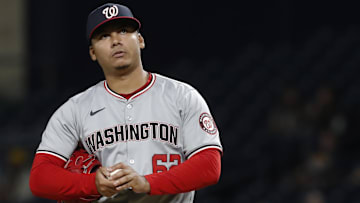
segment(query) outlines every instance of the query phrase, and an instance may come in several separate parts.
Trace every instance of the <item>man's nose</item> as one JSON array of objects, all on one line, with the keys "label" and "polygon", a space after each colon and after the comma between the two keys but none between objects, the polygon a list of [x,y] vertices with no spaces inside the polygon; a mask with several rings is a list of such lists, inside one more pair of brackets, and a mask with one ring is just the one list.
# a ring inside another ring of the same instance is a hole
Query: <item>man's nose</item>
[{"label": "man's nose", "polygon": [[122,44],[122,40],[120,34],[116,32],[112,32],[111,34],[112,42],[112,46],[122,45],[120,44]]}]

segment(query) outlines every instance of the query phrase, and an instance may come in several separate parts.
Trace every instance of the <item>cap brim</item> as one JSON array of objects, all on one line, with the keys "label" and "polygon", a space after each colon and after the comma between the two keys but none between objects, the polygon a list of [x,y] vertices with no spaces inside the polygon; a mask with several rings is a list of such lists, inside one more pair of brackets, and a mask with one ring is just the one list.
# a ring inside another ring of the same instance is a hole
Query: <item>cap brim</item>
[{"label": "cap brim", "polygon": [[124,16],[120,16],[118,17],[114,17],[103,21],[94,27],[91,31],[88,37],[89,42],[90,41],[95,31],[101,26],[107,23],[108,22],[112,21],[117,20],[127,19],[131,21],[128,22],[135,22],[133,23],[132,23],[136,29],[136,30],[140,29],[141,25],[140,21],[137,19],[133,17]]}]

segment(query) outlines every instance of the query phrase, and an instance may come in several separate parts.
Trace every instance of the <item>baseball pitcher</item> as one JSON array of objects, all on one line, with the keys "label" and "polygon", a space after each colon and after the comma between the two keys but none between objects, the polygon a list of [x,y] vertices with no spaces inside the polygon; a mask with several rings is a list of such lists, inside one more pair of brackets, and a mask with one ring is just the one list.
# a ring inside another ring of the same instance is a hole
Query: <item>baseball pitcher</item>
[{"label": "baseball pitcher", "polygon": [[205,101],[198,91],[188,84],[145,70],[141,60],[141,50],[145,48],[145,41],[139,30],[141,26],[140,21],[134,17],[129,8],[120,4],[107,3],[95,9],[89,14],[87,24],[87,38],[89,42],[89,52],[91,59],[99,64],[103,71],[105,80],[70,98],[55,111],[47,124],[36,152],[30,176],[30,187],[34,195],[63,202],[129,202],[133,203],[146,202],[193,202],[195,190],[217,183],[220,175],[222,147],[217,126]]}]

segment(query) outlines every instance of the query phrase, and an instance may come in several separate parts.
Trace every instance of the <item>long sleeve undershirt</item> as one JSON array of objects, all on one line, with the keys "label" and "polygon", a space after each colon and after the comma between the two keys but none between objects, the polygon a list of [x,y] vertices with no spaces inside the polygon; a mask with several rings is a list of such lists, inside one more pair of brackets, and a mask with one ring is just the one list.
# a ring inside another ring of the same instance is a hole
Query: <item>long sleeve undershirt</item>
[{"label": "long sleeve undershirt", "polygon": [[[49,154],[36,154],[33,163],[30,175],[30,188],[34,195],[44,198],[58,200],[67,200],[99,194],[96,188],[95,179],[95,173],[89,174],[79,174],[70,172],[63,168],[65,164],[64,160],[58,158]],[[188,160],[168,171],[146,175],[145,177],[150,184],[150,195],[173,194],[187,192],[205,187],[214,184],[219,180],[221,168],[221,157],[220,152],[216,149],[206,149],[195,154]]]}]

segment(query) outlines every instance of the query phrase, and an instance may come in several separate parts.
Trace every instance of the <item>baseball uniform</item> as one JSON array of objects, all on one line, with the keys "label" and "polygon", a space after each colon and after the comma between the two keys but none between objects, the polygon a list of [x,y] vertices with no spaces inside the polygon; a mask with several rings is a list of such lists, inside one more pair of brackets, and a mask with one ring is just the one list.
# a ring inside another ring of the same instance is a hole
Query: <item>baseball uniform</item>
[{"label": "baseball uniform", "polygon": [[[151,78],[150,83],[140,91],[127,99],[116,93],[109,88],[106,81],[102,81],[83,92],[72,97],[59,108],[50,119],[44,132],[37,153],[45,153],[53,155],[67,161],[70,156],[80,141],[88,152],[96,155],[102,165],[108,167],[121,162],[128,164],[137,172],[142,175],[161,172],[168,170],[172,167],[178,165],[198,152],[211,148],[222,151],[218,130],[205,101],[196,89],[185,83],[154,73],[149,73]],[[138,194],[125,190],[112,199],[102,198],[107,202],[120,202],[124,200],[128,202],[192,202],[194,197],[194,191],[173,195],[150,196],[145,194]]]}]

